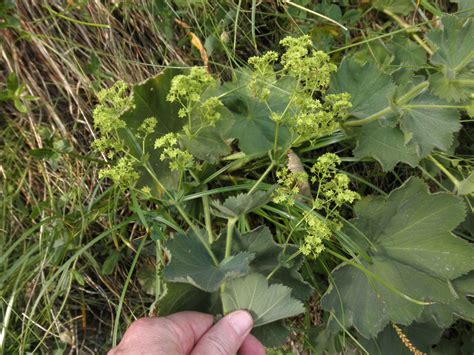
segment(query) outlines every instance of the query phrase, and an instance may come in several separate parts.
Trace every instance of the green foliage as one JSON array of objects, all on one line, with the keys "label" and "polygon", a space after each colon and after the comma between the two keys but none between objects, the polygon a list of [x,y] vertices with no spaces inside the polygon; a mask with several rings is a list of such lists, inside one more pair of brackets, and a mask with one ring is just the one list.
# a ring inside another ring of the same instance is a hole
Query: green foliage
[{"label": "green foliage", "polygon": [[346,58],[341,63],[336,74],[334,74],[331,80],[330,93],[337,93],[346,92],[350,94],[350,100],[353,106],[349,111],[350,115],[357,118],[365,118],[384,110],[390,103],[390,98],[393,94],[395,90],[395,85],[389,75],[385,74],[370,62],[364,65],[361,65],[351,58]]},{"label": "green foliage", "polygon": [[218,201],[213,201],[212,205],[215,209],[214,214],[223,218],[231,219],[240,217],[268,203],[270,199],[271,191],[267,192],[262,191],[258,191],[252,194],[241,194],[227,198],[222,204]]},{"label": "green foliage", "polygon": [[373,0],[373,6],[377,9],[381,11],[388,11],[392,12],[396,14],[407,15],[415,8],[410,0]]},{"label": "green foliage", "polygon": [[367,124],[361,127],[356,128],[354,133],[357,138],[357,145],[353,152],[356,159],[362,159],[366,157],[372,157],[380,163],[384,171],[388,171],[393,170],[397,163],[403,162],[413,167],[418,165],[419,159],[414,146],[409,146],[405,145],[405,138],[403,132],[396,128],[383,124],[383,122],[376,121]]},{"label": "green foliage", "polygon": [[452,291],[450,281],[472,270],[474,253],[472,247],[466,242],[454,236],[449,232],[465,218],[465,206],[459,198],[446,193],[430,194],[426,185],[418,179],[411,179],[401,187],[393,192],[386,198],[370,198],[357,203],[355,208],[357,217],[344,231],[369,254],[369,260],[352,260],[342,264],[333,271],[334,282],[322,300],[322,305],[326,310],[334,312],[334,317],[347,326],[353,326],[365,337],[374,337],[391,321],[407,325],[420,318],[425,307],[431,304],[450,304],[459,297]]},{"label": "green foliage", "polygon": [[[16,109],[20,112],[25,114],[28,110],[24,102],[36,100],[37,98],[31,95],[27,95],[25,91],[27,87],[23,84],[20,84],[17,77],[15,73],[10,73],[6,79],[6,87],[0,90],[0,102],[5,101],[11,101]],[[3,23],[0,20],[0,29]],[[0,6],[0,15],[1,13],[1,5]]]},{"label": "green foliage", "polygon": [[[446,151],[452,146],[455,133],[461,128],[458,111],[446,102],[426,93],[429,83],[416,77],[410,77],[415,83],[396,86],[390,76],[384,73],[373,64],[369,62],[364,65],[359,64],[354,60],[348,59],[343,61],[334,81],[333,92],[346,91],[351,94],[352,108],[350,115],[362,119],[349,121],[344,124],[349,133],[355,137],[357,144],[354,154],[357,158],[371,157],[379,161],[385,171],[392,170],[398,162],[404,162],[416,167],[420,160],[427,157],[435,148]],[[373,90],[362,90],[368,83]]]},{"label": "green foliage", "polygon": [[[470,112],[472,49],[467,39],[472,31],[472,20],[449,15],[442,17],[442,27],[429,31],[426,42],[398,17],[414,11],[412,2],[375,1],[372,6],[407,29],[361,42],[364,47],[343,57],[338,68],[328,53],[313,48],[312,36],[287,37],[280,41],[281,49],[250,57],[247,67],[237,67],[223,74],[224,82],[212,73],[212,66],[178,70],[167,68],[161,74],[133,87],[131,95],[127,86],[120,82],[99,93],[94,118],[100,136],[93,145],[110,160],[100,174],[128,191],[144,230],[156,243],[156,268],[141,268],[137,275],[144,291],[155,297],[154,304],[162,315],[184,310],[196,310],[219,315],[246,308],[254,316],[254,335],[268,346],[280,346],[290,334],[286,319],[305,313],[304,302],[316,303],[323,326],[312,328],[310,312],[296,322],[308,333],[303,341],[324,351],[343,351],[348,338],[374,352],[391,346],[395,352],[407,352],[408,343],[426,352],[440,340],[441,332],[459,318],[473,320],[472,290],[473,249],[466,240],[472,233],[466,223],[459,230],[467,209],[461,198],[473,195],[469,157],[461,161],[459,171],[452,174],[436,157],[451,161],[464,112]],[[388,176],[364,164],[366,158],[378,160],[384,171],[392,171],[402,186],[381,197],[360,197],[369,188],[389,191],[393,185],[376,186]],[[427,185],[410,170],[396,166],[401,162],[419,170],[444,190],[452,185],[452,192],[430,193],[437,185]],[[342,19],[341,8],[334,4],[321,4],[320,8]],[[358,218],[348,220],[352,204],[358,200],[353,211]],[[343,155],[346,148],[353,148],[354,159]],[[444,174],[450,182],[431,175],[434,171]],[[412,339],[411,344],[401,335],[403,330]],[[351,186],[351,173],[356,177],[357,185]],[[155,209],[152,226],[149,209]],[[156,221],[162,224],[156,237]],[[345,49],[358,46],[350,41]],[[320,301],[312,294],[324,294]],[[419,331],[426,326],[430,334]],[[330,287],[324,292],[327,278]]]},{"label": "green foliage", "polygon": [[260,227],[243,234],[238,233],[232,246],[232,251],[235,253],[246,251],[255,254],[255,258],[249,263],[251,272],[262,274],[269,280],[270,284],[281,284],[289,287],[292,291],[292,296],[301,301],[307,301],[313,292],[311,285],[304,280],[299,273],[303,260],[302,256],[288,262],[289,257],[299,249],[294,245],[287,245],[286,248],[276,243],[269,229],[265,227]]},{"label": "green foliage", "polygon": [[253,253],[246,252],[242,252],[230,257],[227,257],[216,265],[214,261],[209,254],[207,249],[202,244],[202,236],[198,236],[194,233],[189,233],[189,235],[178,234],[166,243],[171,258],[170,262],[163,271],[163,275],[166,281],[171,282],[182,282],[189,283],[196,287],[208,292],[215,292],[227,278],[234,278],[238,276],[246,275],[249,271],[249,263],[254,257]]},{"label": "green foliage", "polygon": [[304,308],[301,302],[291,298],[291,289],[285,286],[276,284],[270,285],[265,277],[259,274],[250,274],[241,278],[235,278],[226,284],[222,296],[222,302],[225,311],[232,311],[242,309],[248,310],[252,315],[254,319],[254,326],[257,327],[282,319],[294,316],[303,312]]},{"label": "green foliage", "polygon": [[430,60],[431,63],[437,67],[437,73],[431,77],[431,82],[433,86],[432,90],[435,95],[451,102],[459,102],[468,98],[474,87],[474,75],[473,71],[474,61],[474,44],[472,40],[474,36],[474,22],[472,18],[465,20],[452,15],[445,15],[442,20],[442,29],[432,30],[427,36],[428,40],[436,49]]},{"label": "green foliage", "polygon": [[[238,139],[239,149],[246,154],[261,154],[269,151],[274,147],[276,124],[271,118],[272,112],[283,113],[287,107],[290,100],[288,92],[294,84],[292,80],[281,79],[271,85],[267,85],[269,92],[264,103],[259,98],[255,99],[249,87],[248,78],[244,73],[233,82],[224,84],[222,88],[224,92],[231,93],[223,97],[222,101],[231,114],[231,123],[230,127],[226,133],[226,137]],[[292,139],[291,134],[287,127],[282,126],[278,131],[277,144],[278,147],[288,147]]]}]

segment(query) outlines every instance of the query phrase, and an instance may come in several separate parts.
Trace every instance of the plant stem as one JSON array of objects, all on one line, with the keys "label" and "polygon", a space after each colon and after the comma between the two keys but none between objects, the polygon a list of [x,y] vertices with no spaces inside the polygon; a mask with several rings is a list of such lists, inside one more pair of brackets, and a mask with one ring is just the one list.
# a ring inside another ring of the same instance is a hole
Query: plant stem
[{"label": "plant stem", "polygon": [[428,81],[424,81],[415,86],[404,95],[399,98],[396,102],[399,105],[403,105],[410,101],[412,99],[417,96],[421,93],[429,86],[429,82]]},{"label": "plant stem", "polygon": [[448,169],[447,169],[431,155],[429,155],[428,158],[445,174],[454,185],[456,191],[458,188],[460,183],[458,179],[453,175],[450,173]]},{"label": "plant stem", "polygon": [[175,204],[175,206],[180,214],[196,235],[197,237],[205,248],[215,265],[218,265],[219,263],[216,257],[212,251],[209,245],[203,238],[199,229],[191,220],[187,214],[182,208],[179,204]]},{"label": "plant stem", "polygon": [[342,125],[347,127],[360,126],[364,125],[377,120],[383,116],[391,112],[392,112],[392,108],[389,106],[382,110],[370,116],[363,119],[351,121],[344,122]]},{"label": "plant stem", "polygon": [[274,139],[274,143],[273,147],[274,157],[276,157],[278,141],[279,132],[280,122],[277,122],[276,125]]},{"label": "plant stem", "polygon": [[125,298],[126,292],[136,266],[140,255],[145,243],[147,236],[145,235],[141,241],[134,257],[128,273],[125,282],[123,286],[118,305],[117,306],[114,325],[113,330],[112,343],[114,347],[117,343],[117,335],[119,327],[121,317],[120,316]]},{"label": "plant stem", "polygon": [[456,80],[452,80],[449,82],[457,84],[461,86],[469,87],[473,87],[474,85],[474,80],[470,79],[454,79]]},{"label": "plant stem", "polygon": [[255,191],[258,186],[265,178],[268,174],[273,168],[276,162],[272,161],[265,171],[257,181],[252,187],[247,194],[249,195]]},{"label": "plant stem", "polygon": [[[235,218],[232,218],[228,219],[227,226],[226,245],[225,250],[225,254],[224,258],[227,258],[231,256],[232,240],[234,227],[238,219],[234,217]],[[224,292],[225,288],[225,282],[221,284],[220,291],[221,299]],[[224,315],[228,313],[226,307],[225,309],[224,303],[222,303],[223,307],[223,313]]]},{"label": "plant stem", "polygon": [[286,2],[286,3],[299,9],[307,12],[317,16],[326,20],[340,27],[346,31],[348,30],[346,27],[331,18],[324,15],[315,11],[309,9],[305,7],[288,0]]},{"label": "plant stem", "polygon": [[[347,127],[359,126],[364,125],[371,122],[381,118],[383,116],[393,111],[393,108],[391,106],[387,106],[387,107],[380,111],[370,116],[363,119],[346,122],[342,124]],[[399,98],[395,103],[395,104],[400,106],[405,104],[425,90],[429,86],[429,82],[425,81],[415,86],[404,95]]]},{"label": "plant stem", "polygon": [[[214,238],[212,228],[210,212],[209,201],[209,197],[208,195],[204,195],[203,194],[202,199],[204,214],[206,229],[208,236],[208,241],[210,245],[213,242]],[[207,186],[206,189],[207,191]]]},{"label": "plant stem", "polygon": [[237,221],[237,218],[232,218],[228,220],[227,227],[226,243],[225,254],[225,258],[229,257],[231,254],[232,240],[233,234],[233,230],[235,225]]},{"label": "plant stem", "polygon": [[[408,30],[412,27],[401,18],[389,10],[385,9],[383,12],[394,19],[401,27],[405,29],[410,33]],[[430,56],[433,54],[433,50],[415,33],[412,33],[413,38]]]}]

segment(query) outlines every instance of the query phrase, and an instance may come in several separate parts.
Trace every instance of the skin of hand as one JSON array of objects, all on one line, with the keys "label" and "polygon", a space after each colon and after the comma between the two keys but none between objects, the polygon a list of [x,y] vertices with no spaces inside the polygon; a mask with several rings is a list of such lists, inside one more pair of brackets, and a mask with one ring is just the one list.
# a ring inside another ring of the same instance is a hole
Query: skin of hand
[{"label": "skin of hand", "polygon": [[240,310],[228,314],[215,324],[213,315],[196,312],[180,312],[165,317],[151,318],[142,318],[132,323],[117,346],[109,351],[108,355],[166,355],[230,355],[238,353],[242,355],[265,355],[265,348],[250,332],[253,325],[252,316],[246,311]]}]

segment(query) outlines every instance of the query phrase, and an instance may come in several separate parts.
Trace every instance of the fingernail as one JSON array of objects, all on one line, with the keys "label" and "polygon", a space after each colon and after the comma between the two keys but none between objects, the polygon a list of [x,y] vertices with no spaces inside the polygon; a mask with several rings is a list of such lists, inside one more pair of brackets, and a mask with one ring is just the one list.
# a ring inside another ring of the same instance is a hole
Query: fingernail
[{"label": "fingernail", "polygon": [[241,336],[249,332],[253,324],[253,320],[251,315],[247,311],[239,310],[241,311],[236,311],[228,315],[227,318],[229,323],[233,328],[239,336]]}]

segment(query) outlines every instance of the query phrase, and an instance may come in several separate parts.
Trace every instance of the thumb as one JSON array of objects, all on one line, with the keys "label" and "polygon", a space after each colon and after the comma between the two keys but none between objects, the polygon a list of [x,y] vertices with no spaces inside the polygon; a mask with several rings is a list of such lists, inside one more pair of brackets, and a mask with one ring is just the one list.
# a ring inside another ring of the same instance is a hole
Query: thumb
[{"label": "thumb", "polygon": [[205,355],[209,354],[222,355],[231,355],[236,353],[239,349],[252,328],[253,324],[253,320],[251,315],[246,311],[240,310],[231,313],[227,315],[208,331],[201,338],[194,348],[191,354],[194,355]]}]

